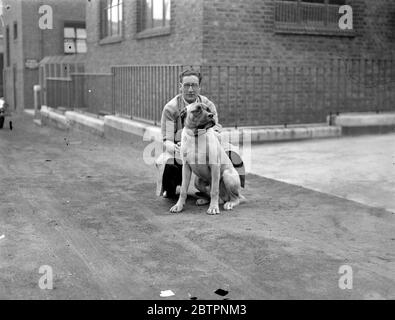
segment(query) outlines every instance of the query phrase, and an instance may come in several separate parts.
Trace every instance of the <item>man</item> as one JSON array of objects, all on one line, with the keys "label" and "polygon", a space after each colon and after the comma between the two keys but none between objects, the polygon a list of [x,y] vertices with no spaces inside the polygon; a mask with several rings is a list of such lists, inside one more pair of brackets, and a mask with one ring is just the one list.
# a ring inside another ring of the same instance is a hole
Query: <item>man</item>
[{"label": "man", "polygon": [[[165,151],[156,161],[156,165],[158,170],[157,189],[157,195],[175,199],[177,186],[181,185],[182,179],[182,163],[179,152],[180,150],[181,132],[184,126],[183,121],[186,106],[195,102],[200,102],[206,105],[214,115],[214,119],[216,124],[213,128],[218,134],[218,138],[222,127],[218,122],[218,115],[215,105],[207,97],[200,95],[202,76],[199,71],[193,70],[185,70],[179,76],[180,94],[175,97],[166,104],[162,112],[161,123],[161,131],[163,138],[163,144]],[[235,152],[236,162],[243,171],[245,169],[239,156]],[[229,146],[226,151],[234,151]],[[231,160],[235,163],[233,154]],[[242,185],[244,188],[244,182],[242,179]]]}]

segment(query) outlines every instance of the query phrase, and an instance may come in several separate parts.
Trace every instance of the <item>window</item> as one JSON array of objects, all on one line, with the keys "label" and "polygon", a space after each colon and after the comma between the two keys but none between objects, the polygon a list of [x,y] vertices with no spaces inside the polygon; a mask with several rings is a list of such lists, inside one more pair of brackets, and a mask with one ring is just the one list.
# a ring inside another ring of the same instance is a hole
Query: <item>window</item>
[{"label": "window", "polygon": [[346,4],[346,0],[276,0],[275,17],[276,28],[295,29],[310,31],[323,31],[328,30],[337,31],[341,31],[338,25],[340,17],[339,11],[339,7]]},{"label": "window", "polygon": [[123,0],[102,0],[101,3],[101,38],[116,36],[122,36],[123,7]]},{"label": "window", "polygon": [[141,27],[141,31],[143,30],[156,28],[167,27],[170,25],[170,6],[171,0],[142,0],[142,11],[141,16],[142,20]]},{"label": "window", "polygon": [[14,39],[17,39],[18,37],[18,31],[17,22],[14,22],[13,28],[14,30],[13,29],[14,33]]},{"label": "window", "polygon": [[85,26],[81,25],[64,25],[64,51],[66,54],[85,53],[87,52],[87,36]]}]

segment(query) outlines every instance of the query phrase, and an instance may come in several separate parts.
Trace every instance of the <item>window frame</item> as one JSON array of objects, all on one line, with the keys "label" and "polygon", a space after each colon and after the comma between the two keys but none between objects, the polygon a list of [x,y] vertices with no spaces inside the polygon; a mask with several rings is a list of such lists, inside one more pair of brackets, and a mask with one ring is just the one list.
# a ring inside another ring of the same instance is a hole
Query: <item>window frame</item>
[{"label": "window frame", "polygon": [[[325,0],[321,3],[310,2],[302,0],[276,0],[274,3],[274,19],[275,33],[292,34],[328,35],[351,36],[355,36],[355,30],[344,30],[340,29],[337,23],[331,23],[330,10],[335,7],[339,8],[343,5],[348,5],[349,0],[344,0],[344,4],[330,4],[330,0]],[[312,8],[315,6],[325,8],[323,11],[323,20],[308,20],[310,19],[303,20],[302,16],[303,12],[302,10],[306,10],[308,7]],[[288,16],[290,11],[294,19],[298,21],[282,21],[278,20],[279,15],[284,14],[284,8],[288,5]],[[297,9],[292,11],[292,6],[296,7]],[[340,18],[340,14],[338,14],[339,20]]]},{"label": "window frame", "polygon": [[[100,0],[100,15],[99,13],[100,21],[100,31],[99,29],[100,34],[99,39],[100,39],[99,43],[102,44],[118,42],[123,40],[124,28],[124,0],[117,0],[117,4],[113,6],[111,2],[113,0]],[[108,22],[108,16],[112,14],[112,9],[113,11],[116,6],[118,20],[117,23],[117,33],[113,33],[113,28],[109,29]]]},{"label": "window frame", "polygon": [[[87,33],[86,26],[84,22],[66,21],[63,26],[63,50],[64,54],[68,55],[75,54],[86,54],[88,49],[87,46],[87,36],[84,38],[78,38],[77,33],[77,29],[85,29],[85,33]],[[75,47],[75,52],[65,52],[65,40],[68,39],[73,39],[73,40]],[[78,52],[77,49],[77,40],[85,40],[85,42],[86,52]],[[69,37],[65,37],[64,32],[65,28],[73,28],[75,33],[75,37],[71,38]]]},{"label": "window frame", "polygon": [[[166,0],[162,0],[163,11],[162,14],[162,26],[154,26],[153,20],[154,5],[153,0],[141,0],[137,3],[139,3],[139,7],[137,11],[139,16],[138,19],[139,24],[138,29],[137,39],[141,39],[145,38],[161,36],[168,35],[171,33],[170,28],[172,16],[171,12],[172,4],[172,0],[168,0],[169,10],[169,15],[170,15],[169,19],[166,19],[166,9],[165,2]],[[146,5],[147,1],[151,1],[151,18],[150,16],[151,25],[147,27],[146,12]]]}]

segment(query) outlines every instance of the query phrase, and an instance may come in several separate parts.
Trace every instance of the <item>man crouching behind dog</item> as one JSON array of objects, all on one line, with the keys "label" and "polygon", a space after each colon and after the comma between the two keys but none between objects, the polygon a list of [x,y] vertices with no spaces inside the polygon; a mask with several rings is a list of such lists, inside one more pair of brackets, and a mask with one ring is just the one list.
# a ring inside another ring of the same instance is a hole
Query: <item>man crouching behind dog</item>
[{"label": "man crouching behind dog", "polygon": [[197,205],[210,204],[207,214],[219,214],[219,199],[225,201],[224,209],[229,210],[239,203],[240,186],[244,187],[245,170],[244,165],[235,147],[226,142],[220,143],[220,131],[222,127],[218,122],[218,117],[215,105],[208,99],[200,94],[200,87],[202,79],[200,72],[193,70],[186,70],[179,75],[181,93],[168,102],[162,111],[161,128],[163,139],[164,151],[155,162],[158,171],[157,190],[157,195],[172,198],[176,198],[176,188],[181,184],[180,197],[176,205],[171,208],[170,212],[179,212],[183,209],[192,171],[196,176],[195,185],[204,199],[197,199]]}]

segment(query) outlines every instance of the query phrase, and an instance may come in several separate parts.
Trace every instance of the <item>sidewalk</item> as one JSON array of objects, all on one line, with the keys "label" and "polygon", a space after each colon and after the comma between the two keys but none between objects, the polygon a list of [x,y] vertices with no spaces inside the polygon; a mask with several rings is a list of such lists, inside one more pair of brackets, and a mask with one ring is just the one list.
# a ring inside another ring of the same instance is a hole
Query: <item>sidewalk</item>
[{"label": "sidewalk", "polygon": [[[327,123],[309,124],[302,124],[283,126],[244,127],[234,128],[223,128],[223,132],[232,137],[234,145],[242,142],[247,135],[252,143],[257,143],[291,141],[328,138],[334,138],[347,135],[376,134],[395,132],[395,112],[377,113],[366,112],[365,113],[345,113],[328,117]],[[140,121],[136,121],[112,115],[100,116],[90,114],[86,114],[80,111],[70,111],[42,106],[40,112],[41,120],[35,119],[34,121],[39,124],[50,124],[64,130],[75,128],[87,131],[105,137],[124,138],[128,139],[132,135],[143,137],[161,142],[161,137],[160,128]],[[25,110],[25,112],[31,114],[31,110]]]},{"label": "sidewalk", "polygon": [[252,172],[259,175],[348,199],[374,207],[381,208],[395,212],[395,133],[379,135],[367,135],[355,137],[346,137],[316,141],[306,141],[258,145],[252,147]]},{"label": "sidewalk", "polygon": [[[102,117],[89,114],[89,115],[76,111],[63,111],[42,106],[41,111],[41,120],[43,125],[52,125],[64,130],[68,130],[74,128],[85,130],[100,136],[119,137],[124,138],[131,134],[142,137],[144,136],[162,142],[160,128],[146,123],[111,115]],[[225,128],[222,130],[231,136],[241,140],[244,133],[249,135],[252,143],[265,142],[294,140],[328,138],[341,136],[341,128],[323,123],[319,124],[299,125],[289,125],[288,127],[280,126],[256,127]]]}]

